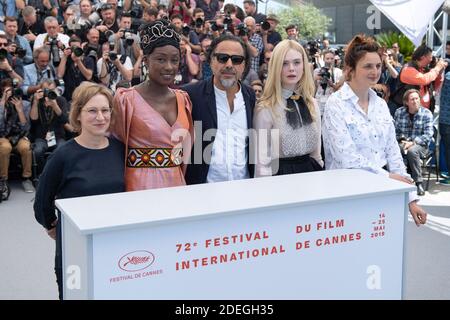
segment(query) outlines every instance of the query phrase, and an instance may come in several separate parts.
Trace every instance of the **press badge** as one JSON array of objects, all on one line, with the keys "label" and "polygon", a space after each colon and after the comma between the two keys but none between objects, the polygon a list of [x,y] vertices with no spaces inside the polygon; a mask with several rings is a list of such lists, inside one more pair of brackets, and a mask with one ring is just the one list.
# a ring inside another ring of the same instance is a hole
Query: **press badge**
[{"label": "press badge", "polygon": [[55,146],[56,144],[56,139],[54,131],[49,131],[48,133],[47,131],[46,137],[47,143],[49,148]]}]

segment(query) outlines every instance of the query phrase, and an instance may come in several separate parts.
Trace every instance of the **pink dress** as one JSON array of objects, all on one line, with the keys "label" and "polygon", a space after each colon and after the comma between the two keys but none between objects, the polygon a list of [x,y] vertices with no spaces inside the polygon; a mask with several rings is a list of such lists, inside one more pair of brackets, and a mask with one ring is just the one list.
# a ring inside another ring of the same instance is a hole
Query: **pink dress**
[{"label": "pink dress", "polygon": [[191,113],[191,102],[186,92],[179,90],[174,90],[177,100],[178,115],[174,124],[170,126],[160,113],[153,109],[134,88],[121,88],[116,91],[114,99],[114,119],[111,127],[113,135],[126,145],[125,181],[127,191],[132,191],[186,185],[184,177],[185,165],[189,159],[194,138],[193,125]]}]

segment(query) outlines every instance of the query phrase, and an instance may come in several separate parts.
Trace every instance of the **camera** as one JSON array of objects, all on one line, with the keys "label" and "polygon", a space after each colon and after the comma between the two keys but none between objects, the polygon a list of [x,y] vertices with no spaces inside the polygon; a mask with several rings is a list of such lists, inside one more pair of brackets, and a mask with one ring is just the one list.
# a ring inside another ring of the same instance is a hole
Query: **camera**
[{"label": "camera", "polygon": [[204,20],[201,18],[197,18],[195,21],[195,28],[201,28],[204,24]]},{"label": "camera", "polygon": [[233,24],[233,21],[230,15],[230,14],[227,13],[224,18],[223,22],[225,27],[227,28],[225,29],[229,29],[232,24]]},{"label": "camera", "polygon": [[81,57],[84,53],[82,48],[80,47],[73,46],[72,45],[71,50],[74,54],[77,57]]},{"label": "camera", "polygon": [[57,96],[58,96],[56,92],[52,90],[46,88],[43,90],[44,96],[44,98],[47,98],[52,100],[56,100]]},{"label": "camera", "polygon": [[248,36],[249,31],[245,24],[242,23],[237,26],[238,31],[238,35],[241,37],[246,36]]},{"label": "camera", "polygon": [[[53,38],[49,37],[48,42],[50,46],[51,57],[52,57],[53,63],[56,67],[57,66],[59,65],[61,60],[59,52],[58,42],[57,38]],[[64,46],[62,49],[64,50]]]},{"label": "camera", "polygon": [[110,51],[108,54],[108,56],[111,61],[115,61],[116,60],[118,56],[116,52]]},{"label": "camera", "polygon": [[22,48],[21,46],[17,45],[15,50],[13,54],[17,56],[19,58],[23,59],[26,55],[26,49]]},{"label": "camera", "polygon": [[328,85],[328,83],[331,78],[331,74],[329,68],[325,67],[322,67],[319,72],[319,76],[321,77],[320,84],[323,90],[326,90],[326,88]]},{"label": "camera", "polygon": [[134,41],[133,36],[132,38],[133,33],[132,31],[128,29],[121,30],[123,33],[122,39],[124,39],[127,46],[129,46],[133,45]]},{"label": "camera", "polygon": [[212,21],[211,24],[211,30],[215,32],[220,30],[224,27],[218,25],[216,21]]},{"label": "camera", "polygon": [[191,30],[189,26],[186,24],[184,24],[182,28],[182,35],[186,37],[188,37]]},{"label": "camera", "polygon": [[23,94],[23,92],[19,86],[19,80],[15,78],[13,79],[12,80],[12,97],[21,98],[22,98]]},{"label": "camera", "polygon": [[270,23],[268,21],[264,21],[261,23],[261,27],[264,31],[268,31],[271,27]]},{"label": "camera", "polygon": [[98,56],[97,55],[98,48],[96,46],[87,44],[84,48],[84,55],[88,57],[94,57],[92,58],[97,59]]},{"label": "camera", "polygon": [[0,60],[3,60],[7,58],[8,52],[6,49],[2,48],[1,50],[0,48]]},{"label": "camera", "polygon": [[311,59],[314,57],[317,52],[319,52],[319,46],[320,46],[318,41],[314,40],[307,42],[307,47],[308,53]]}]

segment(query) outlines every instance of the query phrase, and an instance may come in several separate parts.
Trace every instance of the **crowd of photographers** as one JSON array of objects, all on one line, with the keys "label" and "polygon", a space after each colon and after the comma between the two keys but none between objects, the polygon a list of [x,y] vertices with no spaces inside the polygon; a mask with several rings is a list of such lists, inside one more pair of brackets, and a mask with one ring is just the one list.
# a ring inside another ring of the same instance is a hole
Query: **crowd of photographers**
[{"label": "crowd of photographers", "polygon": [[[13,1],[2,1],[0,8],[0,130],[0,193],[0,201],[10,195],[7,181],[11,151],[15,151],[21,157],[23,185],[25,192],[33,192],[32,176],[38,176],[44,165],[46,154],[75,134],[67,120],[72,92],[84,81],[102,83],[113,91],[119,87],[128,87],[146,80],[147,72],[143,60],[138,33],[140,25],[160,19],[169,19],[181,36],[182,63],[173,86],[176,88],[188,83],[211,77],[212,73],[204,55],[212,40],[224,33],[231,33],[242,38],[247,45],[251,56],[250,69],[243,82],[253,88],[258,98],[263,92],[272,50],[283,37],[276,31],[279,21],[274,14],[265,15],[258,13],[254,0],[245,0],[242,8],[232,4],[226,4],[221,0],[75,0],[71,1],[57,0],[32,1],[17,0]],[[420,51],[410,67],[422,74],[434,73],[414,84],[414,71],[405,70],[404,81],[401,74],[403,59],[397,44],[383,50],[383,68],[379,86],[375,88],[378,94],[387,100],[393,115],[403,103],[402,94],[411,87],[418,88],[422,98],[428,93],[428,100],[422,102],[426,108],[433,110],[433,92],[440,87],[440,76],[446,65],[442,60],[430,66],[430,61],[418,63],[429,51]],[[284,28],[289,39],[295,40],[304,46],[308,54],[316,83],[316,97],[322,112],[328,98],[342,83],[345,77],[342,63],[345,48],[341,47],[332,49],[327,39],[316,40],[300,39],[297,26],[289,25]],[[407,86],[398,86],[401,81]]]}]

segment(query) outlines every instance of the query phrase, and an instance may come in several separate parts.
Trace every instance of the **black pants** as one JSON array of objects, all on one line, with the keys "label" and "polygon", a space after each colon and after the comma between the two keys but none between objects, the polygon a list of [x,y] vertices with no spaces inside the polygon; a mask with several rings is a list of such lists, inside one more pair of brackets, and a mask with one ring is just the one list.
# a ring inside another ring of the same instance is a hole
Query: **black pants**
[{"label": "black pants", "polygon": [[48,151],[53,150],[61,145],[66,141],[63,139],[57,139],[56,144],[57,142],[56,146],[49,148],[47,142],[48,141],[44,139],[37,138],[34,143],[33,150],[36,159],[37,165],[38,170],[37,171],[38,176],[39,176],[43,169],[45,165],[45,153]]},{"label": "black pants", "polygon": [[[318,164],[316,160],[308,155],[304,155],[302,156],[276,159],[272,163],[273,172],[276,172],[272,175],[282,175],[300,173],[318,171],[320,171],[324,169]],[[278,160],[278,166],[276,165]]]}]

